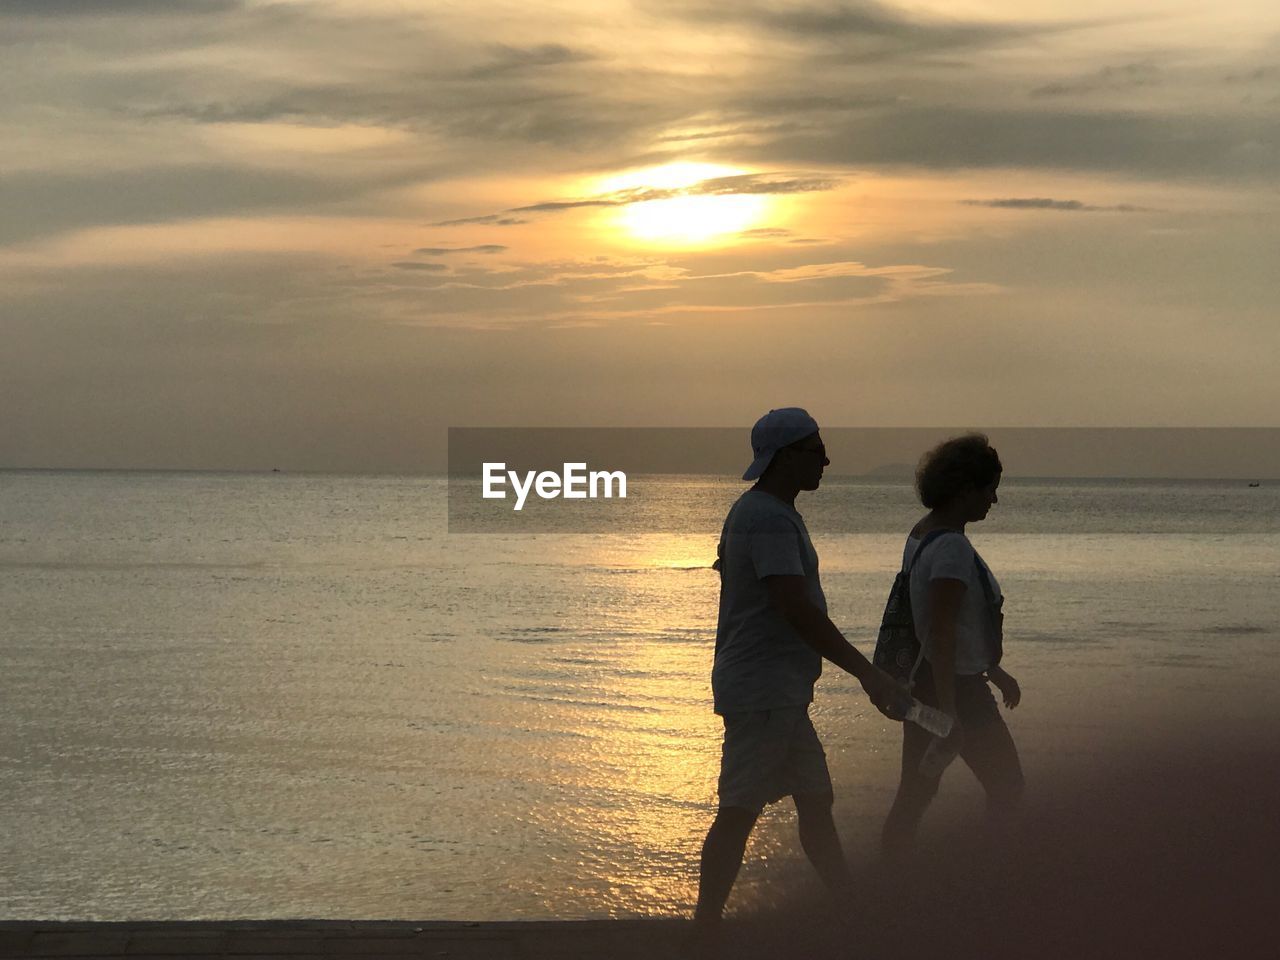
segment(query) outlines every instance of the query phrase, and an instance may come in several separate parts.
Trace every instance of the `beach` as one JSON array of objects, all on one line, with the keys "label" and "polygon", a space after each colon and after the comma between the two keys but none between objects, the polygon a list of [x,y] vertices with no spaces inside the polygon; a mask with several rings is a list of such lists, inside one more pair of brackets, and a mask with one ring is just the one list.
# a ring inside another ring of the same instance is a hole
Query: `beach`
[{"label": "beach", "polygon": [[463,960],[566,960],[573,957],[606,956],[639,960],[674,955],[680,938],[680,927],[674,922],[630,921],[447,923],[423,921],[301,921],[206,921],[96,924],[0,923],[0,957],[181,957],[185,960],[210,960],[225,957],[448,957]]}]

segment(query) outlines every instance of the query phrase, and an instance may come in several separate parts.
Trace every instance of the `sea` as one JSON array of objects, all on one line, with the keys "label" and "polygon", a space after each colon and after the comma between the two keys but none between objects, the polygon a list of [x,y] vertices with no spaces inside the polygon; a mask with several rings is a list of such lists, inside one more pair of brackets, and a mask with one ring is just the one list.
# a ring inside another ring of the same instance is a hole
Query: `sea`
[{"label": "sea", "polygon": [[[720,731],[709,688],[718,587],[713,561],[722,516],[744,485],[724,477],[658,477],[663,522],[595,532],[450,533],[446,477],[0,470],[0,915],[8,919],[409,918],[472,920],[666,916],[687,913],[696,894],[698,848],[714,811]],[[1023,704],[1007,714],[1033,792],[1043,770],[1095,763],[1097,744],[1120,728],[1158,724],[1195,710],[1248,716],[1252,705],[1272,697],[1280,669],[1280,482],[1028,479],[1008,478],[989,519],[968,531],[1006,593],[1006,666],[1022,683]],[[921,512],[905,479],[831,478],[796,502],[811,526],[830,612],[847,637],[868,655],[907,532]],[[836,779],[837,814],[852,857],[868,856],[895,785],[899,734],[836,668],[827,667],[812,710]],[[739,910],[770,896],[773,883],[805,873],[790,810],[782,803],[761,818],[732,906]],[[964,769],[948,772],[938,817],[978,811],[982,793]]]}]

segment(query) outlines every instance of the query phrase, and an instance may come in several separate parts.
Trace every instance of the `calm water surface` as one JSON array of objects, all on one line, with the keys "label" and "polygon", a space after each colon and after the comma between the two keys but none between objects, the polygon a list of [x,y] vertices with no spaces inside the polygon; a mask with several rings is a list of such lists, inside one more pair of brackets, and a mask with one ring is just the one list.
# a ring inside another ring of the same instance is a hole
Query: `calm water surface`
[{"label": "calm water surface", "polygon": [[[6,816],[0,851],[0,915],[13,918],[394,917],[480,919],[665,914],[687,910],[695,893],[697,849],[713,809],[720,726],[710,711],[709,673],[718,583],[710,568],[720,519],[741,485],[697,478],[670,479],[677,534],[447,535],[444,480],[429,478],[0,472],[0,792]],[[1008,667],[1022,678],[1026,701],[1011,721],[1033,780],[1037,765],[1088,760],[1090,738],[1102,736],[1117,700],[1153,721],[1192,702],[1242,709],[1279,674],[1277,488],[1227,484],[1006,481],[993,519],[971,531],[1008,594]],[[918,514],[904,485],[832,482],[799,505],[811,522],[834,619],[865,652],[901,551],[902,533]],[[814,710],[837,777],[838,808],[855,856],[867,848],[895,784],[897,737],[847,678],[827,671]],[[788,812],[767,816],[744,872],[740,903],[768,895],[768,879],[797,858]],[[977,789],[966,784],[947,802],[974,803]]]}]

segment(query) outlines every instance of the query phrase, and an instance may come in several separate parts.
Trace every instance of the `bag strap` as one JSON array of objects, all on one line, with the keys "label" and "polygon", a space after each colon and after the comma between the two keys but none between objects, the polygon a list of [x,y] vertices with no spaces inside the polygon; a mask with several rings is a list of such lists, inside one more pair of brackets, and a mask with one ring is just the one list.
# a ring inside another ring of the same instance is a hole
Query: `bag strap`
[{"label": "bag strap", "polygon": [[920,545],[915,552],[910,561],[903,567],[903,572],[909,575],[920,558],[927,546],[942,535],[949,533],[958,532],[945,528],[939,528],[931,531],[923,538]]}]

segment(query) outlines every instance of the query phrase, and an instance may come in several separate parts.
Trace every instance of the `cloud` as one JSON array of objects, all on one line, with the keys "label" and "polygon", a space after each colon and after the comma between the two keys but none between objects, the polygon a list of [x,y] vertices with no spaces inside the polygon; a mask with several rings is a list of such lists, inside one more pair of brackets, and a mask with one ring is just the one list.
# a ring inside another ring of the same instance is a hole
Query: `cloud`
[{"label": "cloud", "polygon": [[865,116],[848,117],[819,130],[770,139],[734,150],[738,162],[843,166],[906,165],[938,169],[1017,167],[1044,169],[1135,173],[1149,176],[1274,178],[1280,170],[1280,116],[1251,116],[1223,111],[1145,113],[1131,110],[1038,110],[955,104],[951,106],[910,106]]},{"label": "cloud", "polygon": [[[132,0],[128,30],[102,30],[90,19],[28,18],[10,37],[0,30],[0,43],[16,51],[9,68],[24,75],[24,106],[51,108],[46,117],[92,115],[127,126],[130,122],[169,119],[205,124],[299,121],[314,125],[393,125],[428,139],[434,164],[454,158],[472,170],[500,165],[506,156],[485,149],[485,144],[519,141],[586,147],[628,141],[628,129],[654,115],[674,116],[680,111],[654,102],[622,104],[630,96],[595,77],[564,77],[553,65],[591,62],[594,55],[559,43],[503,44],[502,37],[528,36],[531,22],[482,32],[466,9],[437,14],[411,8],[353,13],[346,5],[179,0],[173,7],[228,15],[184,18],[160,15],[170,4]],[[112,4],[54,0],[53,6],[88,11]],[[19,8],[43,11],[44,5],[32,0]],[[537,32],[556,31],[553,16]]]},{"label": "cloud", "polygon": [[520,263],[503,272],[476,270],[461,274],[432,270],[411,286],[369,274],[350,279],[346,297],[331,286],[328,304],[342,303],[363,315],[397,319],[417,325],[492,328],[592,323],[647,322],[659,317],[734,314],[745,316],[769,311],[818,306],[851,306],[903,301],[922,297],[988,295],[996,290],[991,285],[955,282],[944,267],[913,265],[868,266],[860,262],[841,260],[812,263],[801,249],[755,248],[759,254],[738,254],[727,263],[717,254],[696,254],[680,258],[602,259]]},{"label": "cloud", "polygon": [[1145,61],[1126,64],[1118,67],[1109,66],[1087,77],[1072,81],[1059,81],[1035,88],[1029,93],[1033,97],[1054,97],[1097,92],[1123,90],[1156,85],[1162,82],[1164,78],[1160,68],[1152,62]]},{"label": "cloud", "polygon": [[1233,71],[1222,78],[1227,83],[1241,83],[1248,84],[1260,82],[1269,79],[1274,73],[1274,68],[1269,66],[1262,66],[1241,71]]},{"label": "cloud", "polygon": [[465,72],[465,76],[475,79],[485,79],[529,70],[585,62],[595,59],[594,55],[557,43],[548,43],[531,47],[516,47],[500,45],[493,48],[495,54],[491,62]]},{"label": "cloud", "polygon": [[755,194],[791,194],[826,191],[839,186],[841,180],[830,177],[797,177],[774,174],[742,174],[703,180],[685,187],[671,188],[634,188],[588,198],[559,201],[549,201],[513,208],[509,212],[552,212],[585,207],[616,207],[688,196],[713,196]]},{"label": "cloud", "polygon": [[[396,13],[341,17],[333,4],[249,4],[236,16],[201,18],[193,25],[155,16],[140,30],[48,28],[45,48],[23,44],[11,69],[24,75],[24,103],[42,126],[61,116],[91,132],[115,124],[123,132],[197,136],[175,120],[204,125],[267,122],[388,126],[419,144],[433,164],[471,173],[510,173],[514,149],[531,143],[547,150],[536,161],[543,172],[558,173],[585,157],[592,169],[608,169],[640,156],[668,159],[682,145],[696,146],[709,159],[774,166],[899,164],[952,169],[999,166],[1111,171],[1141,175],[1275,176],[1280,142],[1275,118],[1220,110],[1193,95],[1154,111],[1106,110],[1106,97],[1165,81],[1161,67],[1149,59],[1107,66],[1066,81],[1058,76],[1061,63],[1091,62],[1087,42],[1047,57],[1041,42],[1087,25],[972,21],[904,11],[885,3],[827,2],[729,4],[651,0],[640,8],[662,15],[659,30],[681,30],[691,43],[712,41],[729,26],[759,33],[763,52],[746,70],[731,57],[694,77],[671,58],[630,56],[626,45],[587,50],[563,41],[571,24],[558,8],[496,26],[476,12],[423,17],[404,4]],[[531,213],[614,205],[624,197],[560,198],[526,208]],[[1177,78],[1221,90],[1223,75],[1241,70],[1239,58]],[[1,9],[90,9],[90,2],[23,0]],[[1092,90],[1098,110],[1061,110],[1069,91]],[[1021,42],[1000,59],[976,55],[986,44]],[[230,0],[185,0],[178,8],[217,11]],[[121,8],[152,12],[171,7],[157,1],[127,0]],[[864,61],[897,56],[901,71]],[[489,224],[510,225],[521,216],[493,214]],[[254,64],[285,63],[296,68],[263,71]],[[64,42],[76,56],[57,59]],[[579,14],[588,28],[604,21]]]},{"label": "cloud", "polygon": [[783,95],[766,92],[733,97],[724,104],[729,112],[754,117],[782,115],[791,116],[801,113],[842,113],[890,107],[901,102],[901,97],[893,95],[863,95],[833,96],[802,93]]},{"label": "cloud", "polygon": [[1090,212],[1150,212],[1150,208],[1124,204],[1120,205],[1104,206],[1089,205],[1077,200],[1057,200],[1049,198],[1001,198],[997,199],[973,199],[960,201],[967,205],[1005,209],[1071,211]]},{"label": "cloud", "polygon": [[239,89],[192,82],[183,77],[162,85],[153,77],[139,78],[148,95],[111,109],[143,119],[172,118],[201,123],[296,121],[303,119],[311,123],[397,126],[432,138],[433,149],[457,152],[471,170],[499,164],[507,157],[484,148],[517,142],[585,150],[627,144],[650,127],[672,122],[681,115],[681,107],[654,101],[634,106],[628,114],[610,94],[592,90],[588,80],[579,88],[545,89],[532,80],[500,77],[462,81],[407,69],[374,76],[358,75],[343,83],[323,84],[255,79]]},{"label": "cloud", "polygon": [[446,264],[405,261],[393,262],[391,266],[398,269],[412,271],[426,271],[435,272],[447,270],[448,268]]},{"label": "cloud", "polygon": [[840,185],[841,179],[837,177],[793,177],[771,174],[743,174],[705,180],[686,189],[678,191],[676,195],[715,195],[758,194],[779,195],[829,191]]},{"label": "cloud", "polygon": [[909,14],[872,0],[817,2],[781,5],[750,0],[729,4],[681,0],[650,0],[649,6],[666,14],[699,23],[738,26],[772,37],[783,36],[840,47],[847,58],[878,60],[902,55],[984,47],[1007,40],[1062,27],[968,21]]},{"label": "cloud", "polygon": [[495,244],[485,244],[462,248],[420,248],[413,251],[415,255],[436,256],[470,253],[495,254],[507,251],[508,247]]},{"label": "cloud", "polygon": [[0,0],[0,16],[13,15],[34,17],[103,16],[142,13],[168,15],[219,14],[245,9],[245,0]]},{"label": "cloud", "polygon": [[331,176],[326,179],[306,173],[203,164],[78,174],[32,172],[0,176],[0,190],[5,196],[5,214],[0,220],[0,244],[24,241],[83,227],[113,224],[170,222],[187,219],[303,208],[314,212],[389,185],[386,179]]},{"label": "cloud", "polygon": [[530,222],[524,219],[494,215],[488,215],[447,220],[434,222],[432,226],[441,227],[476,224],[484,224],[504,226],[524,224]]},{"label": "cloud", "polygon": [[620,206],[633,201],[613,198],[600,198],[568,201],[550,201],[512,208],[510,212],[554,212],[569,209],[588,207],[611,207]]}]

